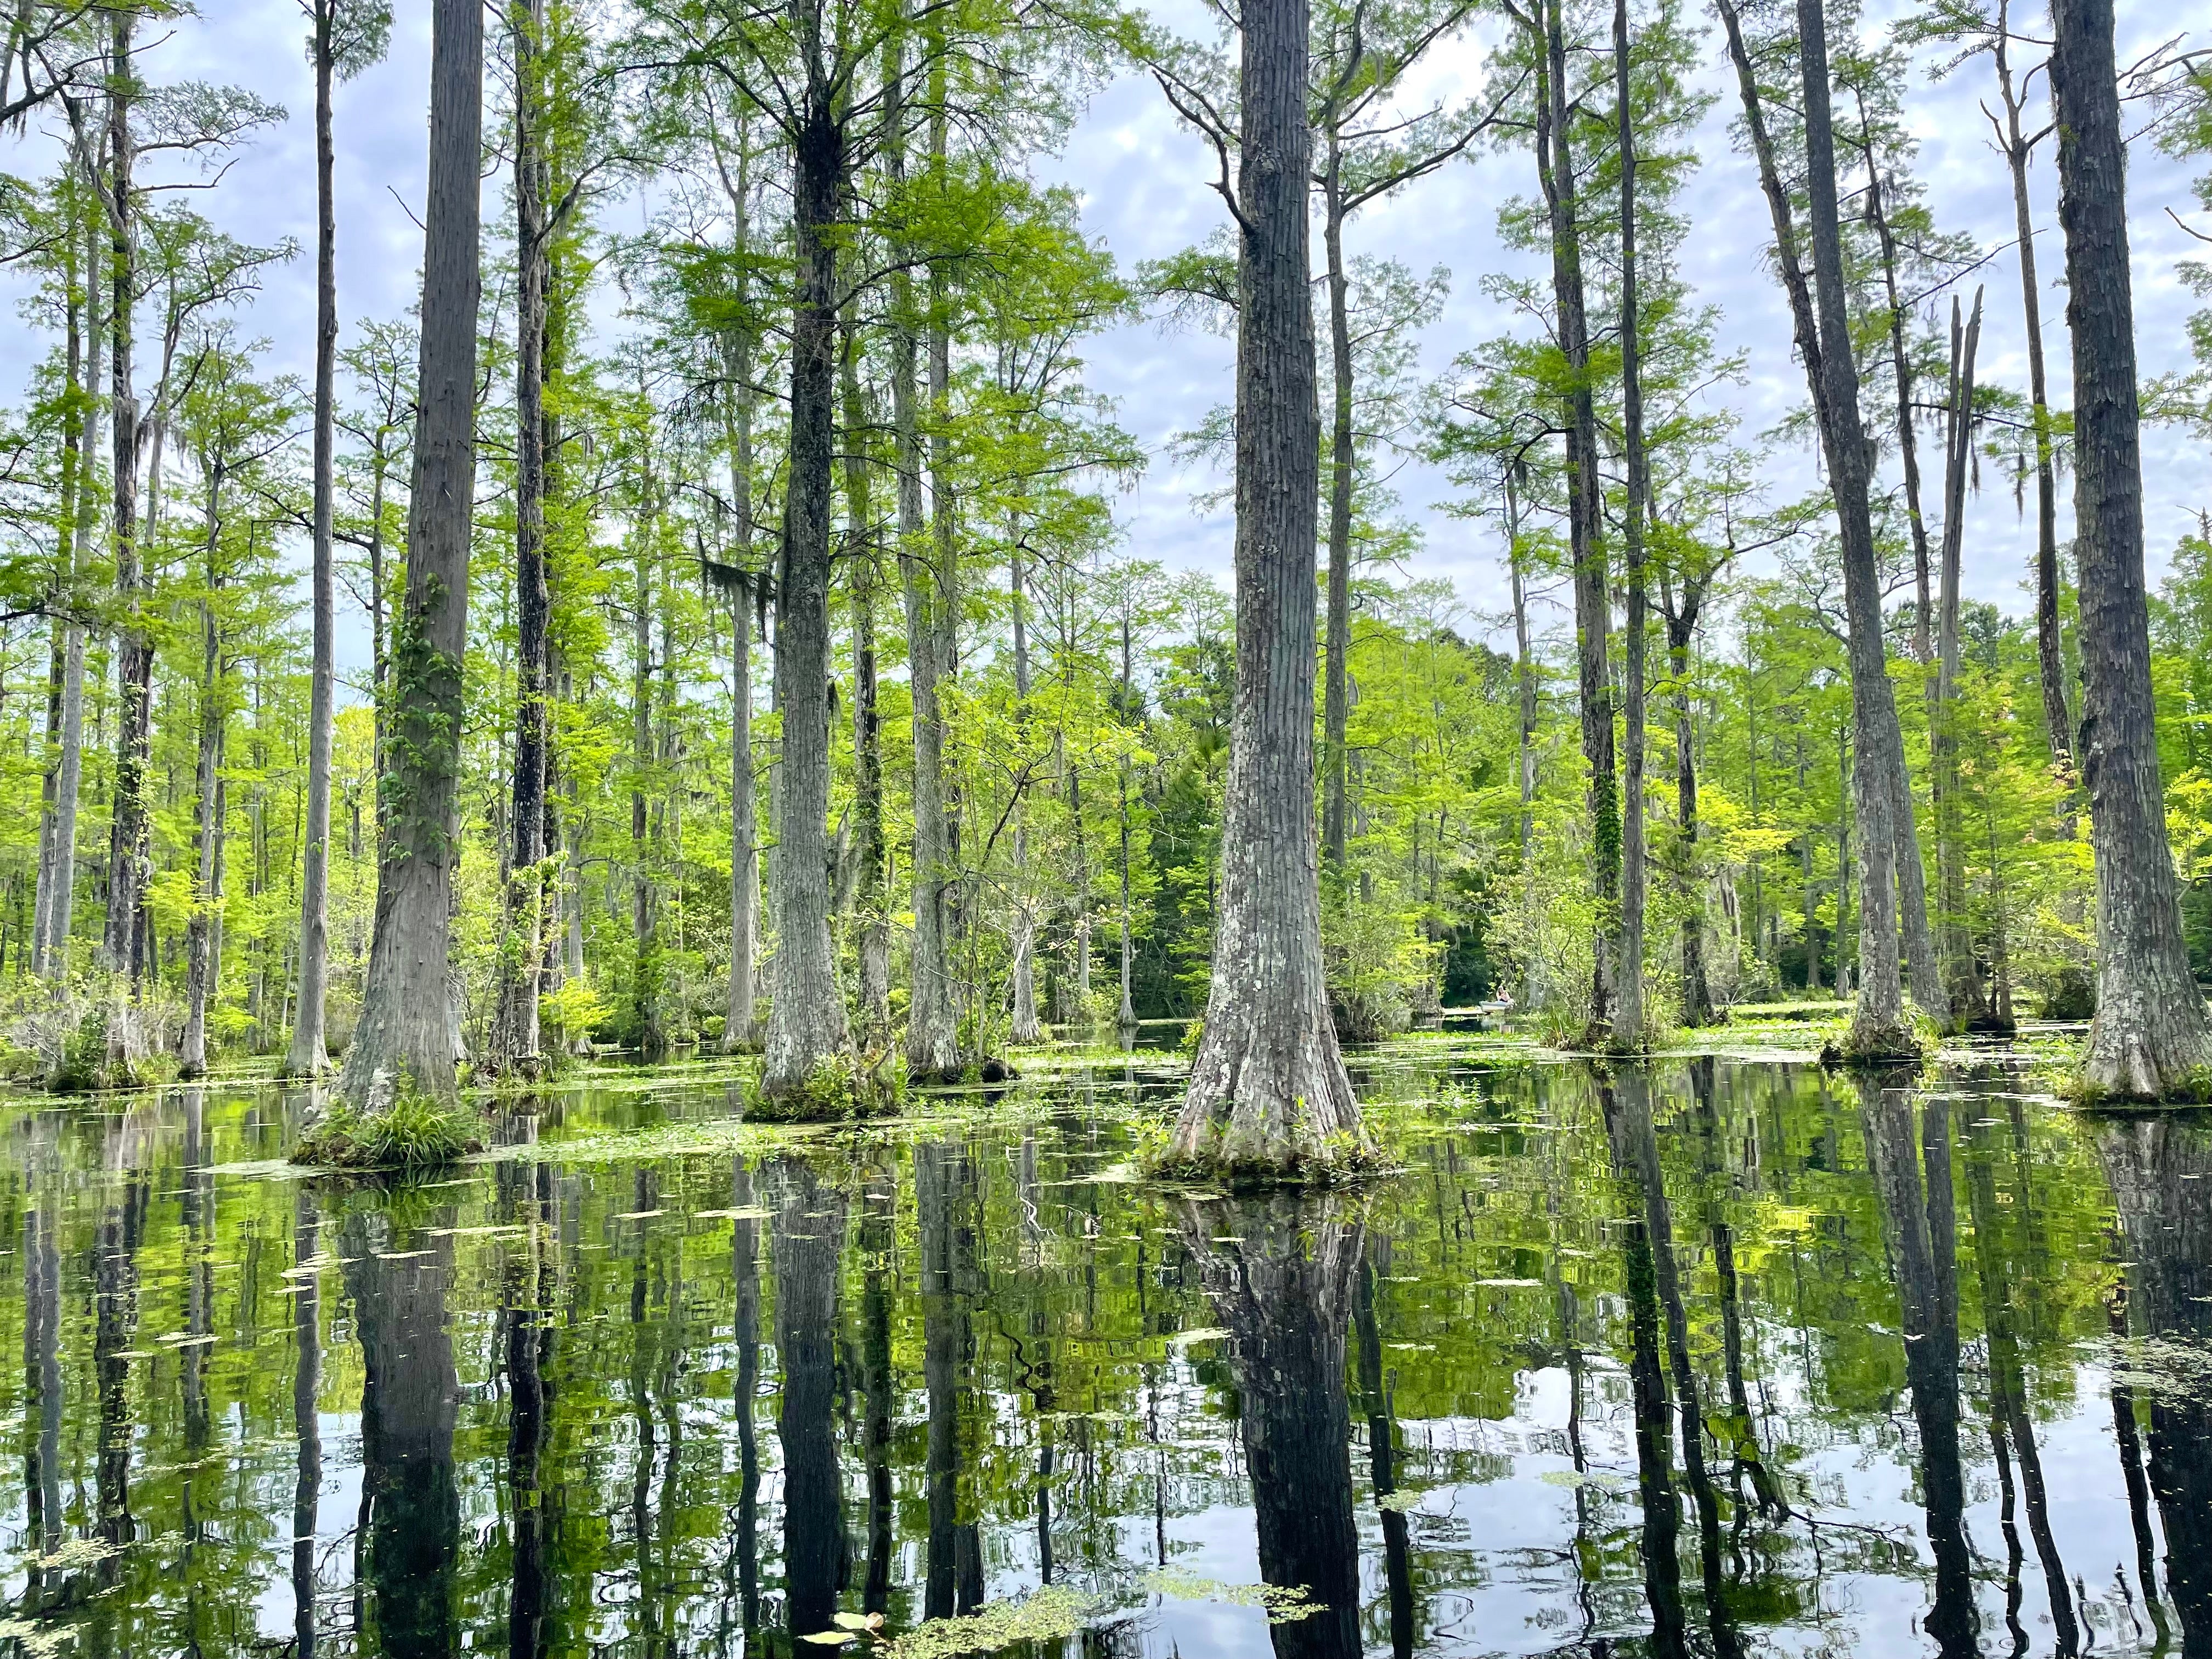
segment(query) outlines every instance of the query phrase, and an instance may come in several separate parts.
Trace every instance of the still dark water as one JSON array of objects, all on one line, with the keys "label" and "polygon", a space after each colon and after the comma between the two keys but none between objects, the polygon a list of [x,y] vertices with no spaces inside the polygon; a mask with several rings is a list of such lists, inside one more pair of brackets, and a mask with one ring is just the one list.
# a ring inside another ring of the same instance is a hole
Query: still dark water
[{"label": "still dark water", "polygon": [[[1405,1172],[1362,1195],[1255,1201],[1148,1192],[1126,1171],[1135,1122],[1173,1095],[1172,1078],[1139,1065],[1066,1066],[1004,1093],[918,1096],[906,1120],[843,1134],[743,1128],[724,1070],[596,1074],[501,1120],[496,1152],[439,1183],[382,1190],[298,1179],[279,1164],[299,1102],[270,1087],[182,1089],[100,1103],[10,1105],[0,1196],[0,1638],[30,1655],[738,1655],[832,1652],[797,1638],[870,1612],[884,1621],[842,1650],[939,1655],[988,1646],[1032,1656],[2212,1654],[2212,1123],[2197,1117],[2092,1122],[2030,1093],[2002,1062],[1887,1091],[1774,1060],[1705,1059],[1614,1076],[1433,1044],[1374,1056],[1362,1083]],[[925,1621],[998,1608],[954,1638]]]}]

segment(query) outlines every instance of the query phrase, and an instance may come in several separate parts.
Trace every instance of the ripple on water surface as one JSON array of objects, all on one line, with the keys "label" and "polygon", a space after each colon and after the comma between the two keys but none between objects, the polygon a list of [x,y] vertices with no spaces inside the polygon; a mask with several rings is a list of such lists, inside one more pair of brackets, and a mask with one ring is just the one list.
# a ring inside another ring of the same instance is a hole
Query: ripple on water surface
[{"label": "ripple on water surface", "polygon": [[435,1180],[393,1188],[307,1178],[283,1162],[301,1103],[272,1086],[233,1084],[11,1109],[0,1189],[0,1633],[31,1653],[377,1654],[849,1653],[1087,1655],[2212,1653],[2212,1121],[2191,1115],[2100,1121],[2064,1113],[2002,1051],[1893,1089],[1741,1054],[1595,1073],[1492,1041],[1402,1044],[1354,1060],[1397,1174],[1364,1191],[1294,1200],[1156,1189],[1131,1168],[1141,1129],[1175,1098],[1170,1057],[1042,1056],[1010,1090],[917,1092],[900,1118],[852,1131],[745,1126],[731,1066],[595,1072],[499,1118],[487,1154]]}]

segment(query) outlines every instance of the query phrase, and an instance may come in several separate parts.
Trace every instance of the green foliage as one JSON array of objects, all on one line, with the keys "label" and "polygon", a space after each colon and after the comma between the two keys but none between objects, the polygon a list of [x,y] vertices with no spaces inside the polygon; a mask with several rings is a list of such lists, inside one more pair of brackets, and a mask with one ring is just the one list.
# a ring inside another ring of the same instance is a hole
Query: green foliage
[{"label": "green foliage", "polygon": [[411,1175],[440,1170],[483,1148],[468,1112],[418,1091],[403,1088],[381,1104],[363,1111],[343,1103],[335,1103],[316,1129],[301,1141],[292,1155],[295,1164],[354,1172],[385,1172]]}]

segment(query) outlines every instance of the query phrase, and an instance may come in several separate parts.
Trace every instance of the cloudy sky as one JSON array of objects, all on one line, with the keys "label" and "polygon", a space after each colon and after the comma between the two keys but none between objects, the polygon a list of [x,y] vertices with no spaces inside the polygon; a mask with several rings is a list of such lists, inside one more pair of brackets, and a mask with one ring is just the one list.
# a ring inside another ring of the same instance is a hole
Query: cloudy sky
[{"label": "cloudy sky", "polygon": [[[388,58],[338,91],[337,111],[341,307],[345,320],[403,315],[416,280],[426,137],[428,0],[399,0]],[[290,118],[238,157],[221,186],[195,202],[234,235],[265,243],[288,235],[309,248],[313,228],[312,98],[298,0],[208,0],[199,17],[180,20],[149,59],[150,75],[233,82],[288,107]],[[1131,547],[1171,567],[1228,571],[1231,529],[1224,515],[1194,513],[1191,498],[1220,482],[1170,457],[1167,441],[1231,396],[1230,343],[1137,323],[1091,343],[1091,378],[1153,456],[1147,475],[1121,506]],[[1097,95],[1061,155],[1040,161],[1042,173],[1080,191],[1087,226],[1127,267],[1200,240],[1224,220],[1209,149],[1176,125],[1151,82],[1125,76]],[[1750,165],[1731,149],[1726,125],[1734,102],[1717,31],[1708,40],[1715,106],[1696,143],[1704,160],[1684,203],[1693,228],[1683,259],[1689,283],[1725,313],[1723,342],[1749,353],[1748,383],[1728,394],[1741,406],[1747,435],[1770,427],[1804,392],[1778,288],[1760,259],[1768,220]],[[1363,212],[1347,233],[1348,249],[1452,271],[1453,296],[1421,343],[1430,369],[1510,324],[1480,290],[1483,274],[1516,267],[1494,231],[1499,204],[1534,187],[1533,162],[1520,150],[1456,163]],[[1919,168],[1940,225],[1996,246],[2012,237],[2010,191],[1977,101],[1991,93],[1985,64],[1973,64],[1945,83],[1915,82],[1907,109],[1922,144]],[[2190,169],[2141,146],[2130,177],[2138,336],[2146,374],[2184,365],[2192,298],[2176,276],[2176,262],[2199,250],[2166,213],[2191,208]],[[1497,548],[1487,531],[1440,512],[1451,492],[1444,479],[1415,466],[1400,477],[1405,507],[1428,532],[1414,574],[1449,577],[1472,612],[1493,615],[1504,603]],[[1973,506],[1966,554],[1967,592],[2020,614],[2034,533],[1995,479]],[[2203,449],[2179,434],[2146,434],[2153,570],[2209,498]],[[244,326],[270,340],[276,366],[306,375],[311,365],[313,300],[311,252],[276,274]],[[2024,387],[2027,372],[2014,259],[2007,252],[1978,274],[1988,285],[1982,378]],[[1480,83],[1483,44],[1473,36],[1443,52],[1415,92],[1425,99],[1467,95]],[[2053,170],[2045,145],[2033,177],[2046,283],[2060,270]],[[2062,293],[2054,283],[2045,299],[2056,400],[2066,400]],[[18,386],[36,341],[21,329],[0,337],[0,385]],[[1811,481],[1810,456],[1785,447],[1772,458],[1778,498]],[[33,131],[4,165],[19,174],[45,172],[53,149]],[[2138,8],[2123,7],[2122,61],[2153,44]],[[634,229],[641,210],[635,202],[609,210],[610,228]]]}]

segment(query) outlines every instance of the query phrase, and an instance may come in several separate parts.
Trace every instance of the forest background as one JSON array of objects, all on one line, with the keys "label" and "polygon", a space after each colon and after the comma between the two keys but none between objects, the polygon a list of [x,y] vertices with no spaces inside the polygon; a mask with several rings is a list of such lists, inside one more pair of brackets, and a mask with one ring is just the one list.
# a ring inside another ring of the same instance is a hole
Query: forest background
[{"label": "forest background", "polygon": [[[997,117],[1024,142],[1000,150],[963,126],[952,153],[1000,193],[1018,244],[969,258],[942,425],[964,584],[945,717],[954,804],[961,1045],[990,1048],[1023,980],[1047,1019],[1184,1015],[1203,1004],[1230,684],[1226,479],[1217,410],[1234,355],[1206,297],[1215,161],[1152,82],[1094,36],[1040,27],[1022,51],[1042,92]],[[1572,629],[1540,447],[1511,504],[1486,420],[1509,383],[1540,399],[1547,265],[1527,134],[1509,120],[1352,219],[1345,234],[1362,331],[1348,874],[1327,915],[1340,1024],[1387,1030],[1439,1000],[1526,999],[1573,1028],[1586,904]],[[548,387],[578,457],[551,493],[562,945],[546,1010],[568,1036],[651,1048],[727,1034],[732,927],[726,254],[738,125],[708,91],[655,92],[635,46],[656,17],[552,9],[544,25],[570,54],[550,111],[568,333]],[[234,86],[174,98],[150,154],[138,376],[167,441],[138,486],[149,506],[145,604],[161,617],[154,670],[145,1048],[186,1042],[196,1004],[216,1050],[280,1047],[295,1020],[305,786],[307,383],[313,374],[313,78],[285,4],[148,18],[138,71],[149,87]],[[1722,998],[1832,987],[1852,971],[1847,695],[1801,374],[1749,161],[1731,141],[1737,110],[1708,20],[1654,14],[1653,142],[1664,168],[1656,252],[1680,359],[1663,366],[1680,449],[1659,459],[1657,512],[1718,581],[1665,699],[1679,688],[1701,774],[1703,823],[1666,923],[1698,928]],[[1915,221],[1908,327],[1924,372],[1951,300],[1986,283],[1973,486],[1964,503],[1972,932],[1993,1000],[2077,1012],[2088,952],[2087,853],[2036,683],[2032,471],[2018,419],[2027,374],[2010,185],[1978,105],[1994,100],[1987,60],[1885,9],[1856,19],[1879,166]],[[367,953],[377,832],[373,708],[403,526],[428,17],[412,9],[335,92],[341,374],[331,1042],[343,1041]],[[73,940],[65,970],[90,973],[103,911],[115,745],[112,613],[55,596],[70,270],[97,204],[72,198],[60,112],[27,110],[10,166],[10,276],[27,321],[0,359],[19,386],[9,433],[9,608],[0,635],[0,978],[56,965],[34,959],[41,847],[52,819],[58,611],[82,618],[87,653]],[[2212,597],[2201,520],[2204,396],[2185,261],[2201,199],[2203,91],[2187,42],[2123,35],[2149,70],[2130,112],[2138,343],[2154,376],[2145,472],[2172,836],[2188,883],[2191,952],[2212,969],[2212,780],[2200,755]],[[513,767],[513,40],[489,21],[484,380],[457,930],[464,1025],[472,1051],[491,1041],[512,837],[501,815]],[[905,1013],[915,763],[896,555],[879,549],[871,605],[880,648],[886,863],[868,899],[850,550],[834,604],[836,872],[847,979],[865,997],[869,904],[890,929],[887,1003]],[[1407,75],[1407,111],[1510,105],[1511,20],[1474,10]],[[1906,727],[1924,760],[1893,420],[1882,459],[1894,651]],[[873,507],[889,514],[889,371],[860,300],[853,429],[867,429]],[[2048,147],[2029,169],[2056,408],[2065,380]],[[751,215],[764,286],[787,234],[774,146],[763,125]],[[763,501],[772,501],[779,417],[771,330],[758,331]],[[751,641],[764,824],[776,735],[763,638]],[[1881,271],[1856,270],[1879,436]],[[112,577],[112,537],[88,516],[78,599]],[[1518,789],[1516,653],[1527,653],[1533,798]],[[1665,740],[1652,762],[1654,813],[1674,801]],[[1049,383],[1009,382],[1041,337]],[[1923,455],[1936,450],[1938,409],[1920,411]]]}]

